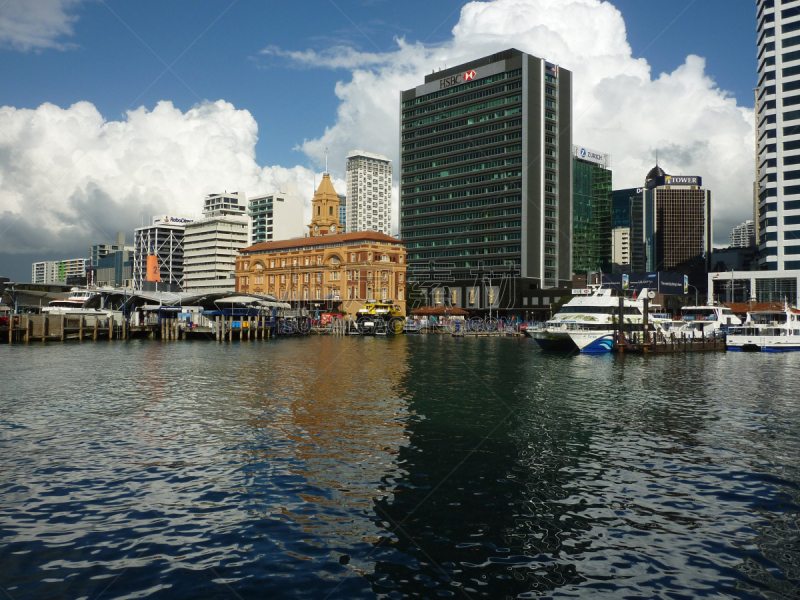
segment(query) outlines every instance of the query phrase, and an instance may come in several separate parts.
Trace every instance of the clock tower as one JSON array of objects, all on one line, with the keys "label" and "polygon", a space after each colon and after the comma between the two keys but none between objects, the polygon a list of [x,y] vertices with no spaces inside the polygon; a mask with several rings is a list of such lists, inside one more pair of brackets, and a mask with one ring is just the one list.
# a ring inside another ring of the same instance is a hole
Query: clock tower
[{"label": "clock tower", "polygon": [[322,235],[340,233],[339,212],[340,201],[330,179],[330,175],[325,173],[312,201],[312,217],[309,235],[312,237]]}]

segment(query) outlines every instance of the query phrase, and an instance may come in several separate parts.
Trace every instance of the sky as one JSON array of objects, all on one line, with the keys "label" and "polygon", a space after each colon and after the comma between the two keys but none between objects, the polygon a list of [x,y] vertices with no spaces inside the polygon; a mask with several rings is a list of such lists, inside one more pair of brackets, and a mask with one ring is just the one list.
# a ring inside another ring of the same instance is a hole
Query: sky
[{"label": "sky", "polygon": [[0,0],[0,231],[0,276],[28,282],[33,261],[87,257],[90,244],[111,243],[120,230],[132,241],[133,229],[157,214],[199,215],[203,196],[222,191],[244,191],[248,196],[275,191],[282,182],[296,180],[308,206],[327,159],[334,185],[343,193],[346,152],[356,149],[387,155],[395,166],[394,203],[398,201],[399,91],[421,84],[426,73],[512,47],[546,58],[575,73],[573,142],[612,155],[613,188],[638,187],[656,160],[670,174],[700,175],[711,192],[715,245],[726,246],[731,228],[752,216],[752,184],[754,173],[753,88],[756,84],[755,2],[738,0],[497,0],[483,2],[356,0],[317,0],[294,3],[254,0],[161,1],[136,0]]}]

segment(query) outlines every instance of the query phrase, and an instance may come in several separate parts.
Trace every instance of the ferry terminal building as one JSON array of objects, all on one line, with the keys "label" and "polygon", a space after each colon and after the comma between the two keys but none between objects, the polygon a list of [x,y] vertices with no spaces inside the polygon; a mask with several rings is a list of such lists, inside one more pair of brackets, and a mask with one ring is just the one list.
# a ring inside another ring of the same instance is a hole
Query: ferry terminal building
[{"label": "ferry terminal building", "polygon": [[312,202],[312,220],[309,226],[309,237],[259,243],[240,250],[236,262],[235,274],[237,291],[258,294],[268,294],[289,303],[295,308],[343,313],[347,317],[355,318],[356,312],[369,302],[384,301],[397,305],[402,313],[406,314],[406,255],[405,244],[396,238],[376,231],[338,233],[340,201],[328,174],[324,174]]}]

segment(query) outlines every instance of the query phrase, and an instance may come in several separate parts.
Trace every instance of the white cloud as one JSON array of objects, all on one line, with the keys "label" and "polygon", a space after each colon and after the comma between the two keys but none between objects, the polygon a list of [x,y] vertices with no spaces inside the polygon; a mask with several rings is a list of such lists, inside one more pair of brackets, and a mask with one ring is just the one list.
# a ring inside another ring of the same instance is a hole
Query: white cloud
[{"label": "white cloud", "polygon": [[74,46],[57,41],[62,37],[73,35],[73,24],[79,19],[71,12],[85,0],[7,0],[0,4],[0,45],[22,51],[39,50],[48,48],[65,49]]},{"label": "white cloud", "polygon": [[385,54],[365,53],[359,52],[348,46],[334,46],[319,52],[313,50],[299,51],[284,50],[272,45],[260,50],[259,55],[268,57],[272,56],[292,61],[300,65],[310,67],[322,67],[351,69],[360,67],[377,65],[389,62],[390,58]]},{"label": "white cloud", "polygon": [[[8,255],[31,253],[57,253],[63,257],[87,255],[89,245],[111,241],[116,231],[130,232],[153,214],[168,213],[199,216],[204,195],[221,191],[244,191],[248,196],[275,191],[283,181],[296,180],[302,197],[306,198],[308,218],[315,177],[318,183],[321,177],[305,167],[260,167],[255,160],[257,125],[249,111],[236,109],[227,102],[204,103],[184,113],[168,102],[161,102],[151,111],[141,108],[128,112],[124,121],[106,122],[91,102],[81,102],[65,109],[47,103],[34,110],[1,107],[0,115],[0,252]],[[342,180],[333,180],[336,187],[344,189]]]},{"label": "white cloud", "polygon": [[[511,47],[545,57],[575,72],[573,141],[613,155],[614,181],[617,188],[641,185],[658,149],[661,166],[669,173],[701,175],[713,193],[716,238],[723,244],[732,226],[750,217],[753,170],[753,114],[718,87],[706,73],[704,59],[690,55],[677,70],[653,77],[646,61],[632,57],[621,14],[609,3],[598,0],[496,0],[466,4],[448,42],[434,46],[397,40],[397,51],[379,54],[336,48],[320,53],[268,49],[268,55],[300,64],[350,69],[350,76],[334,87],[339,103],[336,120],[318,139],[306,141],[299,147],[321,167],[325,164],[324,148],[329,148],[332,170],[344,165],[347,152],[356,148],[390,156],[397,170],[399,157],[399,93],[420,83],[426,73]],[[35,109],[0,108],[0,255],[46,254],[64,257],[87,255],[89,245],[111,240],[117,230],[129,232],[151,213],[198,214],[204,194],[225,190],[244,190],[248,196],[274,191],[285,180],[295,179],[308,204],[313,193],[314,172],[304,167],[259,167],[254,154],[259,128],[250,113],[219,100],[183,112],[163,101],[150,111],[140,108],[129,112],[123,120],[107,122],[92,104],[85,101],[64,109],[47,103]],[[29,42],[12,41],[8,33],[8,5],[17,11],[23,3],[13,0],[0,11],[0,42],[22,48],[41,48],[70,33],[72,18],[50,19],[49,35],[28,35]],[[64,15],[76,2],[42,2],[42,15]],[[333,178],[337,190],[344,191],[342,178]]]},{"label": "white cloud", "polygon": [[724,245],[731,227],[752,216],[752,183],[754,175],[753,111],[738,104],[705,73],[705,60],[691,54],[677,70],[653,77],[647,61],[632,56],[622,15],[611,3],[598,0],[496,0],[489,2],[472,2],[464,6],[450,41],[433,47],[397,40],[397,50],[381,55],[336,51],[331,54],[291,53],[283,55],[300,64],[338,67],[351,66],[350,80],[338,82],[334,90],[340,102],[336,122],[317,139],[307,141],[300,147],[319,165],[324,164],[323,148],[330,148],[332,164],[343,164],[347,151],[358,148],[386,155],[399,165],[399,91],[419,85],[430,70],[451,66],[512,47],[545,58],[574,73],[573,111],[574,115],[573,142],[613,155],[614,187],[640,187],[658,152],[660,165],[669,173],[703,175],[705,186],[712,190],[716,240]]}]

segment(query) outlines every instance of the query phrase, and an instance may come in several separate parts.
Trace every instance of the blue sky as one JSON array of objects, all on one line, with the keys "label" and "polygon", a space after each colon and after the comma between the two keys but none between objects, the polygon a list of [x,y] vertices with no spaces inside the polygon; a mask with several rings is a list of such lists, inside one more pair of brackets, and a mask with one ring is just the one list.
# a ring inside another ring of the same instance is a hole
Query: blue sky
[{"label": "blue sky", "polygon": [[[321,146],[331,146],[331,170],[335,178],[343,175],[344,152],[355,145],[383,153],[395,152],[396,125],[386,125],[386,135],[340,134],[346,124],[341,114],[354,104],[364,132],[381,127],[382,121],[356,98],[372,96],[368,82],[360,89],[355,73],[365,73],[391,87],[394,73],[407,68],[401,53],[416,43],[433,68],[445,56],[469,56],[470,35],[476,36],[476,58],[495,46],[503,14],[481,15],[494,21],[491,41],[483,37],[480,20],[454,42],[454,28],[466,22],[460,2],[349,0],[304,2],[190,1],[11,0],[0,7],[0,106],[15,109],[10,119],[23,119],[21,109],[35,109],[48,102],[66,110],[76,102],[89,102],[106,122],[127,122],[126,112],[142,107],[149,113],[162,101],[171,102],[179,117],[206,101],[223,100],[233,106],[225,114],[240,119],[246,110],[257,125],[258,141],[252,149],[247,141],[252,125],[223,126],[234,134],[243,157],[227,146],[223,159],[229,164],[245,162],[249,153],[257,168],[302,168],[320,172]],[[88,253],[87,241],[102,242],[118,227],[132,234],[131,210],[125,220],[89,218],[93,226],[79,225],[89,206],[113,212],[116,204],[145,203],[148,197],[176,197],[188,192],[166,177],[158,190],[115,188],[127,154],[151,142],[142,130],[123,139],[131,147],[123,152],[110,138],[104,154],[119,153],[117,172],[95,157],[95,167],[70,180],[76,168],[70,166],[91,143],[70,149],[63,130],[72,116],[69,112],[38,127],[25,127],[0,142],[0,182],[23,179],[23,168],[34,169],[25,177],[44,178],[42,191],[26,199],[24,189],[0,194],[0,274],[24,281],[30,276],[30,261],[78,256]],[[614,0],[611,4],[621,12],[632,57],[646,59],[652,80],[682,67],[691,53],[706,59],[702,77],[713,79],[713,91],[702,90],[713,106],[729,91],[739,108],[752,108],[756,66],[755,3],[725,0]],[[609,141],[623,186],[649,161],[653,146],[669,146],[669,139],[648,145],[639,157],[626,146]],[[61,215],[49,221],[50,241],[24,247],[17,240],[37,227],[26,202]],[[681,163],[694,141],[688,139],[675,146],[675,169],[714,168],[693,156]],[[657,133],[661,116],[672,110],[672,101],[656,99],[640,111]],[[280,179],[274,170],[258,172],[247,166],[255,174],[248,192],[266,191]],[[564,36],[572,35],[572,48],[577,54],[600,42],[597,34],[568,33],[565,24]],[[585,140],[604,152],[600,113],[586,127]],[[726,238],[730,225],[740,221],[747,200],[743,196],[720,223]],[[49,138],[63,141],[63,155],[36,159],[57,144]],[[518,32],[509,36],[509,46],[528,35],[534,48],[538,33]],[[356,58],[350,62],[329,60],[334,55],[341,56],[345,47],[353,50]],[[236,181],[205,181],[203,189],[238,185]],[[547,10],[555,0],[528,0],[539,12]],[[392,114],[394,88],[383,101],[386,114]],[[288,53],[311,50],[311,58],[295,59]],[[186,132],[176,136],[176,144],[191,143]],[[198,173],[206,172],[203,159],[191,164]],[[420,78],[404,71],[403,86]],[[4,141],[7,154],[17,154],[14,161],[4,163]],[[609,13],[595,6],[600,24]],[[698,139],[710,138],[714,132],[697,131]],[[620,77],[631,73],[625,66],[620,62]],[[585,112],[596,113],[597,100]],[[397,39],[404,39],[406,46],[399,49]],[[85,127],[77,118],[75,128]]]}]

